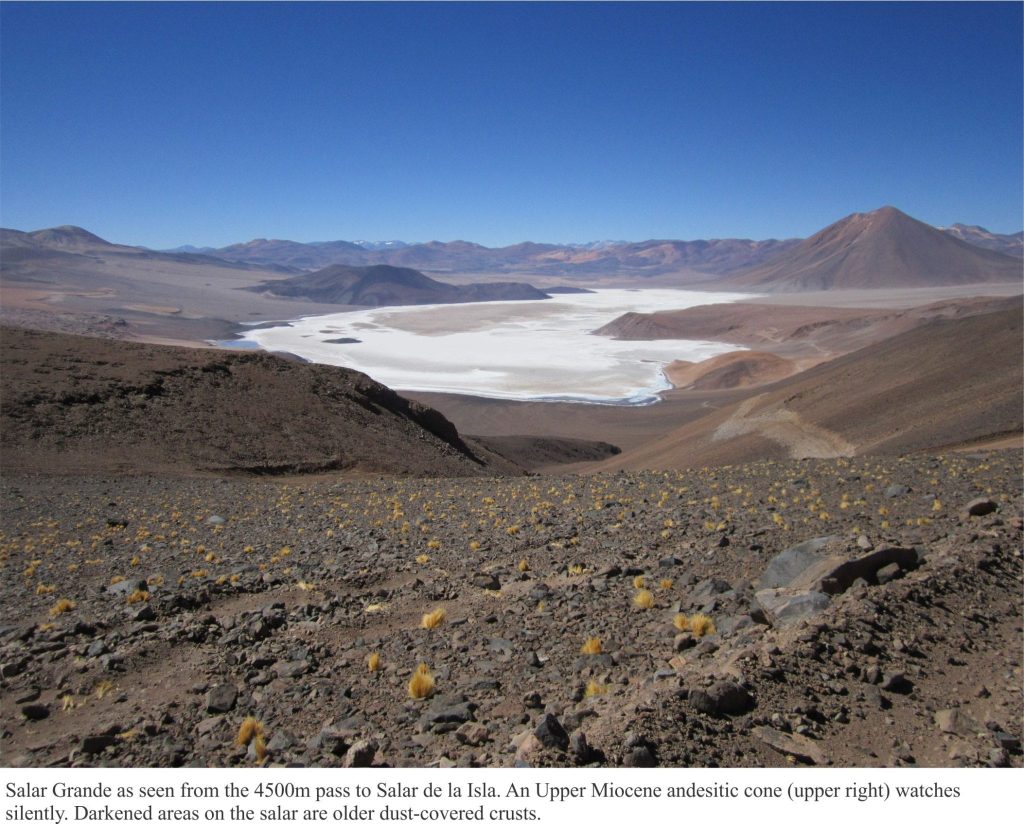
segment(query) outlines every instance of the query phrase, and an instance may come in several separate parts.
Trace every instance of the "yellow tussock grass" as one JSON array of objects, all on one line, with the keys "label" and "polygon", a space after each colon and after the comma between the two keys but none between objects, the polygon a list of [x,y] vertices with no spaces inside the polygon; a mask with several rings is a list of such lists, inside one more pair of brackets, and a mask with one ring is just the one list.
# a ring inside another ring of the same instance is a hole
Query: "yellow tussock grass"
[{"label": "yellow tussock grass", "polygon": [[589,637],[579,650],[583,654],[600,654],[603,650],[602,642],[600,638],[596,637]]},{"label": "yellow tussock grass", "polygon": [[605,694],[607,691],[607,687],[594,680],[590,680],[587,685],[584,692],[584,698],[590,698]]},{"label": "yellow tussock grass", "polygon": [[654,595],[648,590],[644,589],[640,589],[637,593],[633,600],[634,605],[642,609],[647,609],[653,607],[655,603]]},{"label": "yellow tussock grass", "polygon": [[252,716],[248,716],[242,721],[236,737],[236,744],[240,746],[247,746],[252,740],[258,736],[262,736],[264,731],[264,726],[261,721]]},{"label": "yellow tussock grass", "polygon": [[433,629],[440,625],[445,620],[446,612],[442,606],[436,609],[423,615],[421,619],[421,628],[428,629]]},{"label": "yellow tussock grass", "polygon": [[379,653],[375,651],[370,654],[367,659],[367,664],[369,672],[373,673],[379,669],[381,661],[381,657]]},{"label": "yellow tussock grass", "polygon": [[408,684],[408,695],[412,698],[418,700],[423,700],[433,695],[435,688],[435,680],[428,667],[425,663],[421,663],[414,672]]},{"label": "yellow tussock grass", "polygon": [[633,587],[636,589],[641,590],[645,588],[645,581],[643,575],[637,575],[633,580]]},{"label": "yellow tussock grass", "polygon": [[689,627],[694,636],[698,638],[708,635],[715,634],[716,630],[713,620],[709,616],[699,613],[689,616]]},{"label": "yellow tussock grass", "polygon": [[50,617],[55,617],[66,612],[72,611],[75,607],[75,602],[65,598],[60,599],[50,608],[49,613]]}]

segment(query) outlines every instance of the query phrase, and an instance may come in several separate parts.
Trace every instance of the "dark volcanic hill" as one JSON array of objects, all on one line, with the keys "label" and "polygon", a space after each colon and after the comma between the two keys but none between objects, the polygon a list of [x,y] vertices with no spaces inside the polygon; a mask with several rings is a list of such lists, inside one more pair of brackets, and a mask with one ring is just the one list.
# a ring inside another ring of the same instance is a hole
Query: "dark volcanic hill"
[{"label": "dark volcanic hill", "polygon": [[1022,276],[1021,261],[1000,253],[969,244],[912,218],[889,206],[867,213],[855,213],[827,227],[770,262],[726,278],[721,284],[737,288],[750,288],[769,291],[805,291],[899,287],[935,287],[990,282],[1019,282]]},{"label": "dark volcanic hill", "polygon": [[0,386],[2,393],[0,440],[3,468],[53,472],[111,471],[157,473],[224,471],[269,474],[338,470],[421,476],[457,476],[514,472],[518,470],[480,447],[467,445],[450,422],[434,409],[405,399],[361,373],[347,369],[295,362],[265,353],[237,353],[140,344],[4,328],[0,350]]},{"label": "dark volcanic hill", "polygon": [[272,280],[251,288],[251,290],[287,298],[298,298],[323,303],[377,306],[459,303],[499,300],[539,300],[549,298],[547,294],[527,284],[519,283],[497,283],[471,284],[458,286],[439,282],[413,269],[381,265],[358,267],[335,265],[316,272],[282,280]]}]

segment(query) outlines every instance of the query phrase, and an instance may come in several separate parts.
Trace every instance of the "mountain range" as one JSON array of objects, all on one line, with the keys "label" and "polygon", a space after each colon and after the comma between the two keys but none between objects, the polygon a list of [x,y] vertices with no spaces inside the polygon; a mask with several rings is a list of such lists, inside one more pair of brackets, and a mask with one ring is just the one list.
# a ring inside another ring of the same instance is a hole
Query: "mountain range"
[{"label": "mountain range", "polygon": [[[502,274],[528,274],[558,276],[600,276],[617,273],[646,276],[686,273],[694,280],[710,278],[767,263],[799,245],[801,239],[765,240],[738,239],[615,241],[575,244],[521,243],[505,247],[491,248],[465,241],[414,243],[401,242],[335,241],[304,243],[287,240],[257,239],[220,248],[182,246],[170,252],[211,255],[226,260],[262,266],[271,265],[313,270],[336,264],[351,266],[384,265],[413,268],[432,273]],[[980,227],[958,223],[937,231],[969,244],[1016,257],[1024,257],[1024,233],[997,234]]]}]

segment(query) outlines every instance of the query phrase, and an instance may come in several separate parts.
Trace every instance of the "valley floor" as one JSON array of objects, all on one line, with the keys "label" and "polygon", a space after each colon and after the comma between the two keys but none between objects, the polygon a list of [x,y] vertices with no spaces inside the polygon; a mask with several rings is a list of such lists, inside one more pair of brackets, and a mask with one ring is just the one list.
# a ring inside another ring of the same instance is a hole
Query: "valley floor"
[{"label": "valley floor", "polygon": [[[5,473],[0,485],[0,622],[2,766],[212,766],[268,764],[724,766],[1022,765],[1021,453],[1005,451],[897,458],[867,457],[768,462],[714,469],[579,476],[423,480],[308,478],[274,482],[236,478],[60,477]],[[435,693],[422,701],[408,697],[408,683],[420,663],[436,678]],[[673,625],[677,614],[709,616],[715,630],[704,633]],[[239,744],[239,729],[251,716],[263,732]],[[441,608],[446,614],[435,629],[421,628],[422,616]],[[590,638],[600,639],[600,652],[580,652]],[[634,603],[641,590],[651,594],[650,607]]]}]

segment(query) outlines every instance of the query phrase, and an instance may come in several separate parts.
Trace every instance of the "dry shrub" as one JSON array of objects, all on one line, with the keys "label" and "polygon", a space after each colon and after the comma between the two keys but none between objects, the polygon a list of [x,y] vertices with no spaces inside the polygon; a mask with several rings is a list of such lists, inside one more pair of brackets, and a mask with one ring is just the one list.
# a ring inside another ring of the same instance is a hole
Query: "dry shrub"
[{"label": "dry shrub", "polygon": [[236,739],[236,744],[240,746],[247,746],[254,739],[258,737],[262,737],[264,730],[264,726],[261,721],[252,716],[247,716],[241,723]]},{"label": "dry shrub", "polygon": [[408,695],[412,698],[418,700],[422,700],[430,697],[434,693],[435,687],[435,680],[428,667],[425,663],[421,663],[414,672],[408,684]]},{"label": "dry shrub", "polygon": [[75,602],[65,598],[60,599],[50,608],[49,613],[50,617],[55,617],[59,615],[71,611],[76,607]]},{"label": "dry shrub", "polygon": [[708,635],[715,634],[716,630],[713,620],[709,616],[699,613],[689,616],[689,627],[694,636],[698,638]]},{"label": "dry shrub", "polygon": [[421,619],[421,628],[428,629],[433,629],[440,625],[445,620],[446,612],[442,606],[436,609],[423,615]]}]

